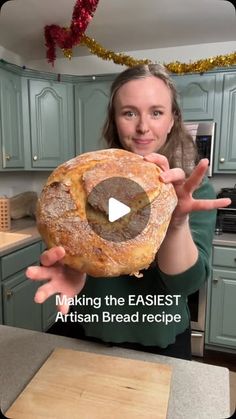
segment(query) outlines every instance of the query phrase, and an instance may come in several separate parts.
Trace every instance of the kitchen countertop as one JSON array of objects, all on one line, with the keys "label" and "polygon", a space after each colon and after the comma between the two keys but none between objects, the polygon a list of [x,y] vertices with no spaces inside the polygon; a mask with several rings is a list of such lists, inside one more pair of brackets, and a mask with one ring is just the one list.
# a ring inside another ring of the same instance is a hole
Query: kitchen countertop
[{"label": "kitchen countertop", "polygon": [[[35,220],[29,217],[17,220],[13,220],[11,223],[11,230],[4,232],[0,231],[0,256],[1,256],[15,250],[28,245],[34,242],[41,240],[41,237],[37,229]],[[213,245],[219,245],[223,246],[236,247],[236,234],[232,233],[223,233],[219,235],[215,235],[213,241]]]},{"label": "kitchen countertop", "polygon": [[205,419],[216,418],[222,419],[230,416],[229,375],[228,369],[211,365],[141,352],[102,345],[66,337],[0,325],[0,375],[1,379],[0,392],[1,409],[5,413],[13,402],[56,347],[61,347],[81,351],[91,352],[128,358],[168,364],[173,367],[170,396],[167,419]]},{"label": "kitchen countertop", "polygon": [[35,219],[28,217],[17,220],[11,221],[11,230],[7,231],[0,231],[0,256],[1,256],[15,250],[28,245],[41,239],[41,237],[37,229]]},{"label": "kitchen countertop", "polygon": [[234,233],[221,233],[223,234],[215,235],[213,241],[213,245],[219,245],[223,246],[236,247],[236,234]]}]

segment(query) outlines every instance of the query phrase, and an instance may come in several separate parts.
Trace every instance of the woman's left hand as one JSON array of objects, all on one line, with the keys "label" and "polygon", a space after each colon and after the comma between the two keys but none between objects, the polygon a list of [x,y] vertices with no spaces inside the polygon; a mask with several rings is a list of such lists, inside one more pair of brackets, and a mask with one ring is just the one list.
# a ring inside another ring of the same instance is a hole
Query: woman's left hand
[{"label": "woman's left hand", "polygon": [[153,153],[144,157],[145,160],[152,162],[160,166],[163,171],[160,176],[160,179],[165,183],[173,183],[178,200],[178,202],[173,214],[171,224],[182,224],[192,211],[210,210],[228,206],[231,202],[231,200],[227,198],[213,199],[194,199],[192,195],[195,190],[199,187],[208,169],[208,159],[203,159],[201,160],[187,179],[184,172],[181,168],[170,169],[168,161],[165,157],[159,154]]}]

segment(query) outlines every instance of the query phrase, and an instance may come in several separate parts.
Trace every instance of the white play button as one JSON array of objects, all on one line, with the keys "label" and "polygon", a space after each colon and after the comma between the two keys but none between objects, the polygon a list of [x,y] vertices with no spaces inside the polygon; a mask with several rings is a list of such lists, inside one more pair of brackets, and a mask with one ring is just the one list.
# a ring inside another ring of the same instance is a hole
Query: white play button
[{"label": "white play button", "polygon": [[108,218],[110,222],[113,222],[119,219],[128,214],[131,210],[128,206],[114,198],[109,198],[108,205]]},{"label": "white play button", "polygon": [[[103,180],[93,187],[87,198],[86,209],[86,216],[90,227],[96,235],[107,241],[116,242],[122,242],[132,240],[142,232],[149,222],[151,207],[148,196],[143,188],[136,182],[127,178],[116,176]],[[94,215],[101,213],[101,217],[98,218]]]}]

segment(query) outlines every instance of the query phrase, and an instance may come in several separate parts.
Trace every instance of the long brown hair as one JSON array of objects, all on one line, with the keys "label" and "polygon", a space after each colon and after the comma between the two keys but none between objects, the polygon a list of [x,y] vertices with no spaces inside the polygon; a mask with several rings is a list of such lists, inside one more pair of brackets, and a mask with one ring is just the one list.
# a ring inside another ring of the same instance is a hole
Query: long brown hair
[{"label": "long brown hair", "polygon": [[127,69],[118,75],[112,83],[108,108],[107,117],[103,129],[103,136],[109,148],[123,148],[120,142],[115,122],[115,118],[114,99],[116,94],[120,87],[131,80],[145,78],[153,76],[162,80],[170,90],[172,103],[172,112],[174,120],[174,123],[165,143],[157,152],[166,156],[169,162],[170,167],[180,167],[183,169],[187,176],[191,173],[199,158],[196,147],[191,135],[187,131],[184,125],[180,109],[177,98],[177,90],[168,72],[165,67],[159,64],[150,64],[148,65],[138,65]]}]

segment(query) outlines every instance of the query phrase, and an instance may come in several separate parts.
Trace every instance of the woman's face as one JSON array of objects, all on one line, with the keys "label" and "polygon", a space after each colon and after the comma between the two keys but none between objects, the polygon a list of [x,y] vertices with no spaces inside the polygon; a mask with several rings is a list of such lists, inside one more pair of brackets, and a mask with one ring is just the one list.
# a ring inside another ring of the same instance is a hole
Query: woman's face
[{"label": "woman's face", "polygon": [[172,113],[172,99],[170,90],[161,79],[151,76],[149,77],[130,81],[121,86],[117,92],[114,99],[115,117],[115,121],[120,142],[124,149],[128,150],[143,156],[153,152],[157,152],[166,142],[167,136],[173,126],[174,120]]}]

